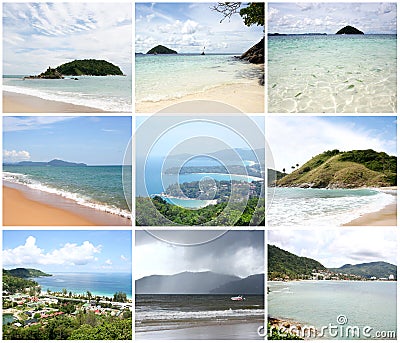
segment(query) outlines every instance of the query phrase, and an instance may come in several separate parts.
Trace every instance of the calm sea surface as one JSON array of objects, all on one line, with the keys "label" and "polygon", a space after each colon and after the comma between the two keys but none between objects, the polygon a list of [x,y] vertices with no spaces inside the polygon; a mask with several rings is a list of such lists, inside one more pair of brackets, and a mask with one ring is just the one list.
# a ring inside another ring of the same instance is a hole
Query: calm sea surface
[{"label": "calm sea surface", "polygon": [[150,101],[157,101],[178,98],[190,94],[198,93],[214,87],[229,84],[245,83],[253,82],[259,78],[262,72],[262,67],[239,60],[232,55],[192,55],[179,54],[175,55],[135,55],[136,79],[136,84],[135,89],[137,102]]},{"label": "calm sea surface", "polygon": [[[378,281],[374,282],[368,281],[312,281],[278,282],[268,282],[269,293],[268,298],[268,315],[272,317],[291,320],[318,328],[331,324],[338,325],[338,316],[346,317],[348,326],[369,326],[373,328],[371,335],[377,331],[396,331],[397,319],[396,282]],[[335,337],[345,339],[351,337]]]},{"label": "calm sea surface", "polygon": [[268,37],[268,102],[269,112],[275,112],[358,113],[394,113],[397,109],[397,35],[333,35],[321,36],[297,35],[295,36],[278,36]]},{"label": "calm sea surface", "polygon": [[129,273],[55,273],[51,272],[52,276],[48,277],[44,277],[34,278],[34,280],[38,282],[41,287],[43,292],[46,292],[48,288],[52,291],[57,291],[61,292],[63,288],[65,288],[73,293],[80,294],[90,291],[94,295],[106,296],[111,297],[117,292],[122,292],[126,293],[128,298],[132,298],[132,275]]},{"label": "calm sea surface", "polygon": [[[18,166],[3,166],[3,180],[14,183],[24,185],[30,188],[50,193],[59,195],[72,200],[82,205],[131,218],[130,210],[124,194],[124,186],[128,193],[132,190],[123,184],[122,171],[126,174],[126,180],[131,180],[128,175],[131,175],[131,168],[123,166],[98,166],[76,167],[56,167],[36,166],[32,167]],[[131,194],[127,194],[127,199],[131,200]]]}]

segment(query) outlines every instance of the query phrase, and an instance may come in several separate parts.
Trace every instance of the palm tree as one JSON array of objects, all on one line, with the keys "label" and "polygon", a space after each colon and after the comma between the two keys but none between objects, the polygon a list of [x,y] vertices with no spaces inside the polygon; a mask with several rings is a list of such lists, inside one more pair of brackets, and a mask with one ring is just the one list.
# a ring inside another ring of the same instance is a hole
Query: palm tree
[{"label": "palm tree", "polygon": [[297,169],[299,166],[298,162],[296,165]]},{"label": "palm tree", "polygon": [[286,169],[284,167],[283,169],[283,173],[285,173]]},{"label": "palm tree", "polygon": [[295,166],[291,166],[292,170],[296,169],[295,168]]}]

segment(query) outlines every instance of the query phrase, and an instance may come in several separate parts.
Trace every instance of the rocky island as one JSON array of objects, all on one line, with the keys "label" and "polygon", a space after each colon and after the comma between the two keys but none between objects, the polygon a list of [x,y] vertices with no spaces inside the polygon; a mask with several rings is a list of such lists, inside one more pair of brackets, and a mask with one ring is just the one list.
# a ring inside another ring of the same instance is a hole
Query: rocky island
[{"label": "rocky island", "polygon": [[49,67],[46,71],[38,75],[34,76],[29,76],[23,78],[25,79],[63,79],[64,75],[73,76],[80,76],[84,75],[95,76],[123,75],[123,73],[119,67],[111,63],[104,60],[88,59],[83,60],[75,60],[71,62],[66,63],[54,68]]},{"label": "rocky island", "polygon": [[348,25],[339,30],[336,34],[342,35],[343,34],[364,34],[363,32],[354,27]]},{"label": "rocky island", "polygon": [[176,54],[178,53],[174,50],[168,48],[162,45],[156,45],[158,46],[154,47],[147,52],[146,54]]}]

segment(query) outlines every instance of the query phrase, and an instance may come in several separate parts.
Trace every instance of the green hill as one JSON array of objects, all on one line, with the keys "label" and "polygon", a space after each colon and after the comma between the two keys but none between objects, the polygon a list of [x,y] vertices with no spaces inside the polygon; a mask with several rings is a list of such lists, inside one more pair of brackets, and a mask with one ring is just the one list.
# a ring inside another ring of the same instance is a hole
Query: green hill
[{"label": "green hill", "polygon": [[394,275],[395,279],[397,276],[397,266],[383,261],[378,262],[364,263],[355,265],[347,264],[339,268],[329,268],[331,271],[344,274],[349,274],[358,275],[365,278],[369,278],[373,277],[380,278],[387,278],[391,275]]},{"label": "green hill", "polygon": [[18,268],[14,269],[8,270],[3,270],[3,274],[10,275],[15,277],[24,278],[28,278],[46,276],[50,276],[52,275],[48,274],[36,269],[26,268]]},{"label": "green hill", "polygon": [[162,45],[156,45],[158,46],[154,47],[147,52],[147,54],[176,54],[178,53],[174,50],[168,48]]},{"label": "green hill", "polygon": [[30,288],[37,287],[38,283],[34,281],[21,277],[14,276],[9,273],[11,272],[3,269],[2,282],[3,292],[5,291],[10,293],[13,294],[19,292],[24,292],[26,288]]},{"label": "green hill", "polygon": [[305,257],[300,257],[296,255],[272,245],[268,245],[268,279],[271,280],[277,278],[287,278],[291,279],[302,278],[308,278],[314,270],[327,270],[322,264],[315,260]]},{"label": "green hill", "polygon": [[99,76],[116,75],[123,75],[123,73],[119,67],[111,63],[104,60],[88,59],[83,60],[76,60],[61,65],[56,68],[58,72],[64,75],[78,76],[83,75]]},{"label": "green hill", "polygon": [[314,157],[302,166],[276,182],[278,186],[312,188],[347,188],[370,187],[378,187],[393,186],[397,184],[397,157],[389,155],[383,152],[379,152],[370,149],[366,150],[354,150],[346,152],[341,152],[338,150],[327,151]]}]

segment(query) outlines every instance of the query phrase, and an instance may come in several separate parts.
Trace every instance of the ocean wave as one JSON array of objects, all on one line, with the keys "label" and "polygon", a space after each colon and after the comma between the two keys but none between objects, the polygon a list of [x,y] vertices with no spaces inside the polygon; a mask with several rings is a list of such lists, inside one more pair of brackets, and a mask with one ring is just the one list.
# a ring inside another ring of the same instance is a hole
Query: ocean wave
[{"label": "ocean wave", "polygon": [[[285,194],[277,193],[273,198],[267,214],[269,225],[274,226],[313,225],[323,226],[330,225],[334,225],[339,226],[350,222],[368,213],[376,212],[395,202],[396,198],[393,195],[375,190],[360,190],[360,192],[348,190],[335,190],[335,196],[303,197],[298,193],[291,198],[286,188]],[[294,192],[300,192],[299,190],[293,189]],[[277,192],[282,191],[277,188]],[[342,192],[341,196],[338,195]]]},{"label": "ocean wave", "polygon": [[71,200],[82,206],[90,208],[104,212],[116,215],[129,219],[131,219],[131,213],[125,210],[118,208],[114,206],[100,203],[89,197],[81,194],[71,192],[46,185],[39,182],[30,178],[26,175],[20,173],[16,173],[8,172],[3,171],[3,181],[23,185],[31,189],[36,190],[50,194],[57,195],[69,200]]},{"label": "ocean wave", "polygon": [[153,321],[183,320],[198,319],[219,319],[239,317],[257,317],[265,315],[265,311],[260,309],[229,309],[227,310],[201,311],[190,311],[186,312],[180,311],[160,311],[144,310],[140,312],[136,311],[136,320],[139,322],[152,320]]},{"label": "ocean wave", "polygon": [[121,97],[104,97],[100,98],[90,94],[75,92],[67,92],[58,90],[53,92],[41,89],[41,90],[25,87],[12,86],[8,85],[3,85],[3,90],[9,92],[38,97],[45,100],[63,102],[75,105],[90,107],[111,112],[132,112],[132,107],[128,100]]}]

